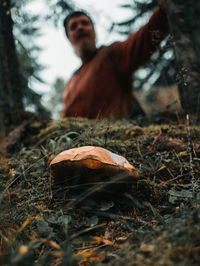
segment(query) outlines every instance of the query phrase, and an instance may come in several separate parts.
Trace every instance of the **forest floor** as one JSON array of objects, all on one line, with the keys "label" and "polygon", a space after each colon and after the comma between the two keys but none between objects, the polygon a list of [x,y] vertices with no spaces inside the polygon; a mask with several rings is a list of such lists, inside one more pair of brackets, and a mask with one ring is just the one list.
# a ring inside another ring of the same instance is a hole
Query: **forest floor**
[{"label": "forest floor", "polygon": [[[147,119],[114,121],[110,120],[65,119],[58,121],[43,121],[39,119],[31,119],[12,129],[1,147],[0,176],[0,265],[125,265],[179,265],[184,266],[199,265],[200,259],[200,128],[187,121],[183,122],[163,116],[151,121]],[[120,186],[95,184],[94,188],[90,186],[77,184],[78,190],[68,186],[66,182],[55,184],[50,173],[49,165],[52,159],[63,150],[86,145],[100,146],[125,157],[135,167],[139,174],[139,179],[128,185]]]}]

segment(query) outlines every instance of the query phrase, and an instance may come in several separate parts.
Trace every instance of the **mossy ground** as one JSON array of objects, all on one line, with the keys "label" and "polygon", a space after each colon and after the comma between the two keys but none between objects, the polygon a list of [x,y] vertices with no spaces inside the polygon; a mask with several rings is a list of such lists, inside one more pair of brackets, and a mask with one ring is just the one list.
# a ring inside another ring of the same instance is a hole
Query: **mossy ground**
[{"label": "mossy ground", "polygon": [[[147,120],[134,121],[130,120],[122,120],[118,121],[110,120],[65,119],[60,121],[53,122],[31,121],[31,125],[27,122],[16,134],[7,141],[7,150],[1,153],[0,172],[1,176],[0,185],[1,194],[0,199],[0,265],[124,265],[199,265],[200,257],[200,132],[198,125],[193,126],[183,122],[161,120],[153,125]],[[49,166],[50,161],[59,153],[64,150],[85,145],[101,146],[124,157],[135,166],[140,176],[139,180],[130,184],[115,186],[104,184],[97,184],[93,187],[77,184],[76,188],[70,188],[65,182],[55,185],[50,173]]]}]

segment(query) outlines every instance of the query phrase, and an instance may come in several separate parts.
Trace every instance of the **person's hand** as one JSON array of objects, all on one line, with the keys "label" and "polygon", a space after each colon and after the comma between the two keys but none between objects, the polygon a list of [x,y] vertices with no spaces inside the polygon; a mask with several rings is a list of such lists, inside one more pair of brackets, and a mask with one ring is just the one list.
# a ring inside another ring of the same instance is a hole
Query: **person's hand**
[{"label": "person's hand", "polygon": [[166,0],[160,0],[159,3],[160,8],[163,10],[165,10],[166,4]]}]

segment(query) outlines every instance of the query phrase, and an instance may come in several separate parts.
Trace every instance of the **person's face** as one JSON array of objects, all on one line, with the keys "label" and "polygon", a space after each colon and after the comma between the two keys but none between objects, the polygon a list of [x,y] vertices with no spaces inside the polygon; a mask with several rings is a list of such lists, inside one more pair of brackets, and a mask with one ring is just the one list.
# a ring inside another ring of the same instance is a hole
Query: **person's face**
[{"label": "person's face", "polygon": [[91,49],[96,49],[95,33],[94,28],[92,23],[88,17],[84,15],[79,15],[81,16],[71,18],[67,26],[68,38],[71,43],[74,47],[78,55],[81,56],[82,51],[86,48],[84,47]]}]

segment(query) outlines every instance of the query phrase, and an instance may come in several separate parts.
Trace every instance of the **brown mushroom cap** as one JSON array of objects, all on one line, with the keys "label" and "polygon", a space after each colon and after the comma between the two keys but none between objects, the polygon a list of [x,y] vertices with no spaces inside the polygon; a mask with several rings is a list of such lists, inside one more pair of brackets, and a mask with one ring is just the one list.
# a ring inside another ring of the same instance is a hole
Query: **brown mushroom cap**
[{"label": "brown mushroom cap", "polygon": [[50,166],[51,172],[55,178],[68,178],[74,175],[86,175],[89,182],[103,181],[102,178],[103,176],[114,175],[118,173],[123,173],[127,177],[133,179],[139,177],[137,172],[134,166],[133,166],[123,157],[113,153],[105,149],[100,147],[90,146],[82,146],[84,147],[75,148],[64,151],[59,154],[51,161]]}]

